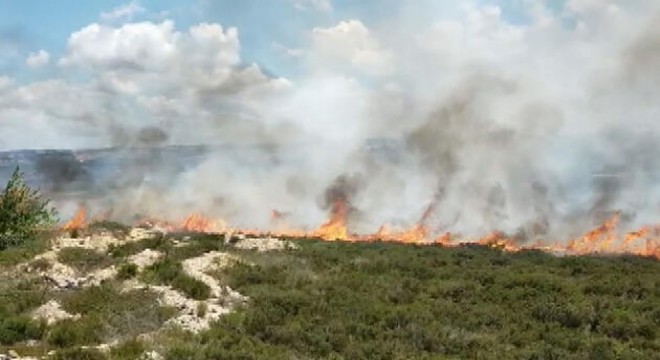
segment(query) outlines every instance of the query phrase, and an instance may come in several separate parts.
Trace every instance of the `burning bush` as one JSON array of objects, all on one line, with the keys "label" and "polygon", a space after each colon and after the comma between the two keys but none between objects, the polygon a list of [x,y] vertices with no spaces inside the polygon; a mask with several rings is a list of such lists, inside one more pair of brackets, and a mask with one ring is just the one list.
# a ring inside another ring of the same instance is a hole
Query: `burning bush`
[{"label": "burning bush", "polygon": [[18,167],[17,167],[0,196],[0,250],[2,250],[20,245],[34,237],[35,233],[53,223],[55,215],[55,210],[49,206],[49,200],[43,198],[40,192],[29,188],[23,181],[23,176]]}]

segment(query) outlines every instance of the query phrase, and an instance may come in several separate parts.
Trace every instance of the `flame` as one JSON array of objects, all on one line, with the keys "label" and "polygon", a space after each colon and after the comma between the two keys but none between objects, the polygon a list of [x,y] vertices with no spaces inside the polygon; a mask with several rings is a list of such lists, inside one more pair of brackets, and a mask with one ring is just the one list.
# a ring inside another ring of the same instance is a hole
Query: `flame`
[{"label": "flame", "polygon": [[77,210],[73,217],[66,223],[64,224],[63,229],[68,231],[81,229],[86,226],[87,211],[85,207],[81,205]]},{"label": "flame", "polygon": [[[207,217],[199,213],[191,213],[179,222],[171,222],[149,218],[142,218],[141,224],[157,226],[166,231],[181,231],[234,234],[241,234],[253,237],[306,238],[312,237],[328,241],[382,241],[415,244],[432,244],[449,247],[467,243],[452,233],[436,234],[426,224],[437,204],[432,203],[426,208],[418,222],[409,228],[401,230],[393,229],[386,224],[381,225],[375,233],[362,235],[350,234],[347,227],[349,204],[344,200],[338,200],[333,203],[330,209],[328,219],[316,229],[309,231],[289,228],[284,221],[288,214],[274,209],[270,212],[271,230],[230,228],[225,221]],[[623,233],[617,231],[620,221],[620,214],[616,213],[597,227],[566,243],[560,242],[554,243],[538,240],[528,245],[522,246],[513,238],[500,231],[494,231],[478,239],[466,242],[499,249],[510,252],[515,252],[525,249],[535,249],[555,253],[571,255],[600,254],[632,254],[660,259],[660,226],[647,226]],[[86,224],[88,216],[85,206],[80,206],[73,218],[64,225],[63,229],[70,230],[83,228]]]},{"label": "flame", "polygon": [[515,252],[520,250],[520,246],[519,246],[511,239],[505,236],[502,232],[495,231],[478,240],[476,244],[498,248],[501,248],[507,251]]},{"label": "flame", "polygon": [[615,213],[615,214],[598,227],[586,233],[580,238],[569,241],[566,248],[567,252],[578,255],[583,255],[591,253],[607,252],[613,242],[616,238],[615,230],[619,222],[620,218],[619,213]]},{"label": "flame", "polygon": [[348,208],[345,202],[337,199],[333,204],[331,208],[330,218],[316,230],[311,233],[312,236],[327,240],[349,240],[346,224],[348,213]]},{"label": "flame", "polygon": [[185,218],[178,228],[179,230],[191,232],[195,232],[218,233],[223,232],[227,230],[225,222],[220,220],[214,220],[197,213],[192,213]]}]

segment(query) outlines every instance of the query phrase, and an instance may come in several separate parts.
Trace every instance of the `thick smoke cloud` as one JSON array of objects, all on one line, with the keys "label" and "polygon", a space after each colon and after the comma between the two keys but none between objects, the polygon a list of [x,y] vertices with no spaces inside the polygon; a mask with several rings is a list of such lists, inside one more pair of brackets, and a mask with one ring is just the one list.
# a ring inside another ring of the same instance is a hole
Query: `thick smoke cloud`
[{"label": "thick smoke cloud", "polygon": [[[0,149],[32,147],[45,148],[115,147],[116,168],[92,167],[92,192],[86,203],[121,220],[141,215],[177,219],[192,211],[227,220],[231,225],[267,228],[272,226],[271,210],[284,214],[291,227],[309,229],[323,222],[333,201],[342,200],[350,206],[350,231],[371,232],[383,224],[405,228],[417,223],[430,208],[424,221],[435,233],[449,231],[470,237],[501,229],[523,242],[574,237],[615,211],[622,211],[625,227],[657,222],[660,169],[659,151],[660,81],[660,5],[650,0],[629,2],[569,0],[561,8],[545,6],[543,2],[520,2],[514,19],[493,5],[440,5],[435,1],[401,2],[395,16],[370,26],[355,18],[308,30],[308,46],[300,52],[306,74],[296,79],[276,78],[241,60],[239,30],[205,23],[180,31],[172,21],[130,23],[115,26],[92,24],[70,35],[64,56],[57,60],[60,71],[84,74],[85,81],[54,79],[20,85],[0,76]],[[81,176],[70,166],[55,166],[61,173],[41,164],[38,172],[63,179]]]}]

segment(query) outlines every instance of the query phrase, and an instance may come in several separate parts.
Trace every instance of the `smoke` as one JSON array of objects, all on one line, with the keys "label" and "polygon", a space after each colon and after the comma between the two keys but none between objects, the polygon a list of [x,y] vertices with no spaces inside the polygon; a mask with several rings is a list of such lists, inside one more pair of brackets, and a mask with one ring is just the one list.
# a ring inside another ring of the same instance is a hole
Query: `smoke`
[{"label": "smoke", "polygon": [[[178,31],[172,22],[143,22],[114,26],[93,24],[72,34],[59,64],[63,71],[84,72],[90,80],[86,83],[52,80],[0,87],[0,148],[32,147],[112,148],[90,161],[39,161],[36,171],[54,183],[53,191],[84,186],[84,199],[94,211],[125,221],[142,216],[179,219],[193,210],[241,227],[270,228],[272,211],[284,215],[291,228],[310,229],[323,222],[336,200],[348,204],[350,232],[372,232],[384,224],[404,229],[422,220],[432,231],[477,236],[497,229],[516,236],[521,242],[574,237],[615,211],[623,211],[624,227],[658,221],[660,188],[659,131],[660,59],[660,7],[654,1],[602,2],[573,0],[556,9],[539,2],[521,2],[515,19],[494,5],[441,6],[434,2],[402,2],[393,16],[370,26],[355,18],[308,31],[309,42],[300,60],[305,74],[295,79],[276,78],[241,60],[238,29],[202,24]],[[71,198],[62,198],[62,207],[73,208]]]}]

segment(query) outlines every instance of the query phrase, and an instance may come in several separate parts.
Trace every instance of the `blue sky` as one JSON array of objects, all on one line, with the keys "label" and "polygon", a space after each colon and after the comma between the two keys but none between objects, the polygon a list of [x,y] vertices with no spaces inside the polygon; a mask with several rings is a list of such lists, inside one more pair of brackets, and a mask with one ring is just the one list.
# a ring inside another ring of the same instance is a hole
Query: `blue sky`
[{"label": "blue sky", "polygon": [[[394,0],[333,0],[331,11],[321,11],[310,7],[303,9],[297,8],[294,0],[198,0],[194,1],[172,0],[143,0],[135,3],[146,10],[136,15],[130,21],[160,21],[166,18],[174,20],[178,29],[184,29],[201,22],[216,22],[225,27],[238,27],[241,46],[241,58],[247,63],[257,62],[266,73],[282,76],[293,77],[300,73],[298,61],[283,55],[276,44],[291,48],[305,47],[309,30],[315,27],[329,27],[342,20],[357,19],[369,27],[386,26],[387,22],[397,18],[405,10],[402,1]],[[32,72],[25,74],[24,61],[27,54],[43,49],[54,59],[63,54],[68,37],[74,32],[89,24],[102,21],[101,14],[128,3],[120,0],[86,1],[0,0],[0,49],[5,54],[0,56],[0,73],[9,74],[18,79],[25,78],[29,79],[40,74]],[[420,0],[416,3],[426,3],[419,9],[437,9],[437,13],[426,11],[413,14],[422,22],[441,17],[447,18],[455,15],[457,7],[453,1]],[[514,23],[526,20],[519,0],[492,1],[483,0],[476,2],[495,4],[502,9],[504,17]],[[556,8],[564,1],[550,1]]]}]

